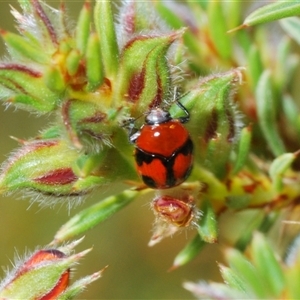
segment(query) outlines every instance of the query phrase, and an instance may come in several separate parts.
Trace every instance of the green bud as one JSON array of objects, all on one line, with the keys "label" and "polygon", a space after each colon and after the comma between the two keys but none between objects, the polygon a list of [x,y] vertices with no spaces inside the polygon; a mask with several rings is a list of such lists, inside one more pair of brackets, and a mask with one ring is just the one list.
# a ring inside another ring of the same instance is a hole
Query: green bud
[{"label": "green bud", "polygon": [[91,18],[91,8],[89,0],[86,0],[82,9],[79,16],[77,23],[75,37],[76,35],[76,48],[81,52],[79,53],[84,54],[87,46],[87,42],[90,34]]},{"label": "green bud", "polygon": [[[50,297],[55,298],[67,288],[69,281],[70,271],[69,267],[74,263],[74,256],[71,262],[65,255],[65,254],[55,249],[50,249],[48,250],[40,250],[36,252],[16,270],[14,276],[10,280],[7,285],[4,286],[0,292],[1,299],[46,299]],[[32,282],[36,282],[33,288]]]},{"label": "green bud", "polygon": [[218,230],[217,225],[218,227],[216,216],[214,211],[209,201],[210,200],[204,199],[201,208],[202,215],[199,220],[197,229],[200,236],[202,240],[208,243],[216,243],[218,239]]},{"label": "green bud", "polygon": [[165,98],[167,99],[169,91],[169,69],[165,55],[171,44],[182,35],[182,31],[168,35],[156,36],[138,36],[128,42],[125,46],[121,57],[120,66],[116,91],[115,99],[122,99],[126,100],[130,103],[135,104],[135,111],[142,112],[146,111],[150,107],[159,106]]},{"label": "green bud", "polygon": [[295,159],[299,153],[297,152],[295,153],[286,153],[281,155],[274,160],[270,166],[269,171],[270,176],[272,180],[273,185],[276,191],[279,192],[282,190],[283,186],[283,182],[282,182],[284,174],[288,170]]},{"label": "green bud", "polygon": [[[78,158],[78,152],[70,148],[68,144],[60,140],[52,139],[48,140],[35,140],[27,142],[4,164],[2,173],[0,177],[0,192],[12,192],[21,189],[28,189],[55,196],[70,195],[78,195],[88,192],[94,185],[84,185],[84,189],[79,188],[82,181],[91,180],[88,178],[79,178],[74,172],[72,168],[74,163]],[[102,179],[98,178],[99,182]],[[93,179],[91,182],[95,182]]]},{"label": "green bud", "polygon": [[0,30],[0,34],[7,45],[11,51],[11,55],[22,60],[30,60],[41,64],[45,64],[49,63],[50,58],[45,51],[38,46],[39,45],[34,45],[29,42],[24,38],[18,35],[4,30]]},{"label": "green bud", "polygon": [[72,142],[74,146],[80,149],[84,146],[98,152],[101,150],[104,144],[110,145],[111,141],[110,140],[111,132],[112,128],[107,125],[109,121],[106,113],[102,111],[100,106],[96,103],[73,99],[71,100],[65,101],[62,107],[63,124],[65,127],[69,137]]},{"label": "green bud", "polygon": [[96,33],[92,33],[89,37],[86,52],[86,69],[88,84],[88,90],[95,90],[103,83],[104,77],[104,73],[102,60],[100,48],[100,44],[98,36]]},{"label": "green bud", "polygon": [[66,66],[68,73],[70,76],[74,76],[78,71],[79,66],[81,58],[81,54],[80,53],[77,49],[73,49],[68,55],[66,59]]},{"label": "green bud", "polygon": [[134,200],[138,195],[138,191],[128,190],[117,195],[111,196],[83,210],[73,217],[65,224],[61,227],[57,233],[56,232],[54,243],[60,243],[75,236],[83,233],[92,228],[98,224],[102,222]]},{"label": "green bud", "polygon": [[51,66],[47,68],[44,74],[44,81],[47,87],[52,91],[59,94],[65,91],[66,89],[66,83],[64,79],[64,76],[61,71],[59,67],[51,65]]},{"label": "green bud", "polygon": [[119,62],[118,56],[119,58],[118,48],[115,30],[114,25],[113,15],[110,1],[102,0],[96,0],[96,3],[94,11],[94,18],[96,30],[98,35],[101,42],[101,49],[105,73],[105,77],[111,79],[116,76]]},{"label": "green bud", "polygon": [[[241,69],[236,69],[225,73],[211,76],[205,79],[180,99],[180,102],[191,112],[190,120],[187,126],[192,136],[197,137],[197,141],[194,143],[195,149],[195,161],[201,162],[205,168],[209,169],[219,178],[224,178],[228,170],[228,165],[230,154],[239,131],[240,123],[237,111],[232,102],[232,90],[234,89],[236,82],[239,82],[241,77]],[[170,112],[172,116],[177,118],[182,113],[176,104],[171,107]]]},{"label": "green bud", "polygon": [[40,113],[43,113],[51,111],[55,108],[57,100],[56,95],[48,89],[43,83],[42,73],[24,65],[18,64],[14,64],[11,63],[7,64],[0,64],[0,84],[10,90],[12,94],[12,97],[4,100],[9,101],[13,103],[17,106],[21,106],[27,109],[32,111],[36,110]]},{"label": "green bud", "polygon": [[[16,262],[17,268],[11,272],[9,276],[1,283],[0,294],[0,299],[22,299],[35,300],[58,299],[72,299],[86,287],[86,285],[99,278],[102,271],[96,273],[80,280],[71,285],[70,284],[70,278],[71,268],[78,263],[78,260],[85,256],[90,250],[86,250],[71,256],[69,251],[64,252],[59,248],[46,249],[48,248],[36,251],[22,262]],[[69,294],[69,298],[64,297]],[[68,247],[64,247],[66,251]]]}]

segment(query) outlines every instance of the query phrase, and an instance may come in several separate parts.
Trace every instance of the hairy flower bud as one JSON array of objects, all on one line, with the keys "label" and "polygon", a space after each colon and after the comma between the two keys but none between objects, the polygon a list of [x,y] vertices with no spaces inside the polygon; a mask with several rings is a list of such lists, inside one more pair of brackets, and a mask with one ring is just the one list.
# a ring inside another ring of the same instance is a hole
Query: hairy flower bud
[{"label": "hairy flower bud", "polygon": [[121,99],[123,98],[128,104],[132,103],[134,105],[134,109],[140,112],[146,111],[150,108],[160,106],[164,100],[168,98],[168,96],[170,85],[170,74],[168,64],[167,65],[166,53],[172,43],[182,35],[183,31],[178,31],[167,35],[155,36],[138,36],[130,40],[124,47],[123,52],[121,57],[119,75],[118,79],[116,97]]},{"label": "hairy flower bud", "polygon": [[36,251],[23,261],[18,261],[15,269],[11,271],[5,279],[0,283],[0,299],[17,299],[40,300],[61,299],[70,299],[83,290],[86,285],[100,277],[101,271],[86,277],[70,285],[70,275],[71,269],[78,261],[80,259],[87,254],[90,250],[86,250],[80,253],[69,256],[69,253],[72,248],[78,244],[82,240],[78,240],[62,248],[42,249]]},{"label": "hairy flower bud", "polygon": [[165,219],[165,221],[173,224],[179,227],[185,227],[189,225],[194,216],[193,211],[194,205],[192,197],[183,200],[179,199],[166,195],[162,195],[154,199],[152,205],[153,209],[156,213],[158,217]]},{"label": "hairy flower bud", "polygon": [[183,193],[180,197],[176,196],[163,194],[156,197],[152,202],[152,208],[156,216],[154,227],[154,231],[148,246],[152,246],[159,242],[164,238],[169,236],[173,234],[182,228],[188,227],[195,224],[200,215],[196,206],[195,201],[193,196]]},{"label": "hairy flower bud", "polygon": [[[95,176],[88,176],[81,178],[77,175],[73,169],[74,164],[79,157],[79,153],[69,147],[64,141],[57,139],[42,140],[26,141],[19,150],[4,164],[2,173],[0,177],[0,192],[11,192],[24,188],[40,192],[49,195],[57,196],[68,195],[78,195],[83,194],[90,190],[99,178],[98,184],[101,182],[101,177]],[[82,183],[89,181],[90,185]]]}]

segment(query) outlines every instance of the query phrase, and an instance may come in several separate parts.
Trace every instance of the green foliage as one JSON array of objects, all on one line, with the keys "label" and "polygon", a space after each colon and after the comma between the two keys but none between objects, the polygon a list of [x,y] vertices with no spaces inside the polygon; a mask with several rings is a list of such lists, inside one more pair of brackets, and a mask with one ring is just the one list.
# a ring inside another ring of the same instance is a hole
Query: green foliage
[{"label": "green foliage", "polygon": [[[23,12],[12,11],[18,23],[19,35],[1,29],[0,33],[10,56],[0,63],[0,97],[2,102],[41,115],[46,114],[54,116],[55,122],[34,138],[27,141],[19,140],[20,146],[3,165],[0,177],[0,193],[6,193],[31,191],[37,194],[42,205],[79,202],[94,190],[110,189],[110,195],[73,216],[56,234],[52,245],[56,247],[77,235],[82,235],[137,199],[148,195],[153,198],[151,206],[156,218],[150,246],[186,228],[193,228],[194,236],[175,258],[172,269],[186,264],[201,252],[205,245],[217,243],[226,248],[225,253],[229,267],[220,264],[221,273],[227,285],[216,283],[184,284],[199,298],[223,299],[300,297],[299,290],[292,279],[299,274],[298,259],[288,265],[276,255],[266,238],[277,225],[286,209],[290,212],[297,206],[300,193],[298,156],[300,144],[299,105],[297,100],[299,56],[299,18],[299,3],[279,1],[257,9],[242,22],[245,6],[241,1],[187,1],[183,3],[160,1],[153,2],[123,1],[114,13],[111,1],[97,0],[94,9],[89,1],[85,1],[74,29],[70,31],[64,6],[54,11],[40,0],[19,1]],[[193,169],[187,180],[180,185],[164,190],[153,191],[138,178],[133,157],[134,146],[129,141],[130,134],[136,133],[151,109],[160,107],[177,120],[183,117],[182,105],[188,110],[190,119],[185,125],[194,144]],[[71,298],[86,285],[84,280],[63,293],[59,299]],[[283,33],[275,39],[269,38],[272,31],[266,23],[280,19],[272,25],[282,27]],[[244,211],[246,216],[236,226],[226,225]],[[20,284],[15,280],[16,296],[29,297],[20,292]],[[26,284],[34,276],[28,273],[25,277]],[[5,297],[8,292],[2,284],[2,292]]]}]

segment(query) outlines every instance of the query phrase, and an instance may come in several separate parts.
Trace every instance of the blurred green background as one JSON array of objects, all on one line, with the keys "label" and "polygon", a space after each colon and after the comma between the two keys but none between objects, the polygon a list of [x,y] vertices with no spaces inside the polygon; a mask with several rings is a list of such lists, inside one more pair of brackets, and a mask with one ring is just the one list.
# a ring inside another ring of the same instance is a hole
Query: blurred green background
[{"label": "blurred green background", "polygon": [[[93,251],[84,258],[73,274],[73,280],[101,269],[105,266],[109,265],[102,278],[91,285],[79,297],[86,299],[193,299],[192,295],[182,288],[182,282],[186,280],[212,279],[220,280],[216,262],[222,259],[217,245],[208,245],[196,259],[186,266],[172,272],[166,272],[172,263],[175,256],[193,236],[195,232],[190,229],[165,240],[151,249],[147,245],[150,238],[154,217],[149,204],[151,198],[144,198],[136,201],[99,226],[90,231],[81,245],[77,247],[77,251],[93,247]],[[38,246],[42,246],[49,243],[60,226],[66,222],[70,216],[102,198],[102,194],[98,192],[86,198],[85,203],[69,212],[66,205],[58,205],[54,208],[41,208],[35,203],[30,205],[30,197],[21,200],[21,195],[14,195],[10,197],[1,196],[0,207],[0,265],[3,269],[10,266],[17,252],[21,256],[27,251],[32,251]],[[18,146],[16,141],[12,140],[9,136],[27,139],[33,137],[52,120],[47,116],[37,117],[26,112],[12,108],[5,109],[5,106],[0,106],[0,146],[0,162],[4,161],[10,152]],[[0,1],[0,27],[9,30],[16,32],[13,19],[10,13],[10,5],[19,8],[17,1]],[[75,20],[84,1],[66,1],[71,19]],[[2,42],[0,48],[1,57],[6,58]],[[59,1],[46,1],[52,5],[57,6]],[[109,193],[110,186],[107,186],[102,192]],[[3,270],[0,277],[4,276]]]}]

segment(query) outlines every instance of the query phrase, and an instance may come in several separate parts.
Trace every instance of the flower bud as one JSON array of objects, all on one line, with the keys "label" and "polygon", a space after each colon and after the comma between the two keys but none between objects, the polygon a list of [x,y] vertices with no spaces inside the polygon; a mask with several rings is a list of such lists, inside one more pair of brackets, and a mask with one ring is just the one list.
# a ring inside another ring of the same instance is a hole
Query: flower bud
[{"label": "flower bud", "polygon": [[30,67],[17,63],[0,63],[0,84],[8,90],[9,90],[8,97],[2,99],[8,102],[12,103],[20,107],[25,108],[31,111],[35,110],[40,113],[44,113],[49,112],[54,109],[57,101],[55,94],[46,87],[44,86],[43,82],[42,73]]},{"label": "flower bud", "polygon": [[0,34],[3,39],[7,44],[13,52],[16,57],[21,58],[24,60],[32,60],[35,62],[43,64],[43,63],[47,63],[49,61],[46,53],[41,48],[37,48],[36,44],[33,45],[28,42],[25,38],[18,35],[1,29]]},{"label": "flower bud", "polygon": [[[181,98],[181,102],[191,113],[191,117],[188,125],[191,136],[198,137],[194,143],[195,149],[195,161],[201,162],[203,166],[213,172],[218,179],[223,179],[228,171],[228,163],[234,143],[239,135],[241,125],[240,118],[232,99],[232,91],[236,83],[240,82],[242,76],[241,69],[235,69],[225,73],[214,75],[204,79],[188,93]],[[171,107],[170,112],[173,117],[178,117],[182,113],[175,104]],[[197,117],[201,114],[201,118]]]},{"label": "flower bud", "polygon": [[152,206],[158,217],[163,218],[167,222],[171,223],[179,227],[185,227],[189,225],[194,216],[193,211],[194,207],[193,200],[190,196],[187,200],[181,200],[167,195],[163,195],[153,200]]},{"label": "flower bud", "polygon": [[166,54],[172,43],[182,35],[183,31],[178,31],[168,35],[154,36],[138,36],[130,40],[125,46],[121,57],[119,75],[117,84],[116,99],[123,99],[133,104],[139,113],[147,111],[149,108],[161,105],[162,101],[168,98],[170,80],[169,68],[167,63]]},{"label": "flower bud", "polygon": [[[70,147],[64,141],[57,139],[50,139],[48,140],[42,139],[24,142],[22,147],[3,165],[3,170],[0,179],[0,192],[12,192],[21,189],[28,189],[40,192],[49,195],[57,196],[68,195],[79,195],[88,192],[98,179],[101,181],[101,177],[89,175],[81,179],[73,170],[73,166],[79,157],[79,153]],[[84,183],[89,182],[89,185]]]},{"label": "flower bud", "polygon": [[90,250],[86,250],[80,253],[69,256],[69,254],[73,247],[77,245],[81,240],[79,240],[60,248],[46,249],[37,250],[22,262],[18,262],[15,270],[12,270],[0,285],[0,299],[18,299],[39,300],[62,299],[70,299],[82,291],[86,285],[99,278],[101,274],[101,271],[93,274],[77,281],[74,284],[70,285],[70,277],[71,269],[77,262],[80,259],[87,254]]},{"label": "flower bud", "polygon": [[195,205],[194,197],[188,194],[183,194],[180,198],[169,195],[160,195],[153,200],[152,204],[152,208],[156,216],[154,227],[154,231],[148,246],[152,246],[159,242],[164,238],[169,236],[173,234],[182,228],[187,227],[191,225],[196,225],[195,220],[199,219],[199,213]]},{"label": "flower bud", "polygon": [[103,144],[110,144],[111,127],[107,126],[108,122],[109,122],[107,114],[100,109],[99,105],[91,102],[86,102],[74,99],[70,99],[63,104],[62,109],[63,122],[67,131],[69,138],[75,147],[79,149],[84,148],[88,148],[94,151],[99,152],[102,148]]},{"label": "flower bud", "polygon": [[[44,300],[49,299],[56,299],[67,287],[69,283],[70,272],[70,268],[62,263],[65,257],[65,254],[55,249],[49,249],[47,250],[38,250],[30,257],[17,269],[12,277],[3,287],[0,292],[0,299],[42,299]],[[35,283],[33,288],[31,283]]]}]

